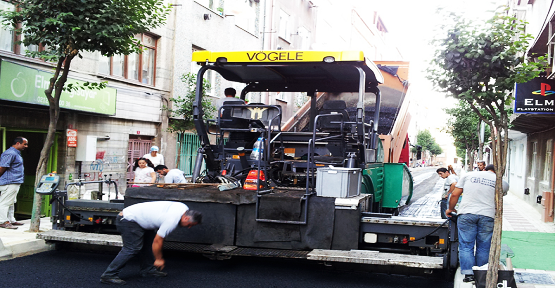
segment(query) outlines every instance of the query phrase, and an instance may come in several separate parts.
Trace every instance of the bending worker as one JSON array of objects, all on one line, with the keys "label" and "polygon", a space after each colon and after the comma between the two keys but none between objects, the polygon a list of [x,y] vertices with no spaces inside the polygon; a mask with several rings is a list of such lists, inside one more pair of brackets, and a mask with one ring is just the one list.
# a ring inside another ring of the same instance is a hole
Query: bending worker
[{"label": "bending worker", "polygon": [[445,179],[444,186],[444,190],[441,197],[440,211],[440,215],[442,219],[447,219],[447,215],[445,213],[448,207],[449,198],[455,187],[459,178],[457,175],[453,174],[446,168],[443,167],[436,170],[436,171],[441,178]]},{"label": "bending worker", "polygon": [[119,273],[129,260],[138,254],[140,258],[140,273],[142,277],[166,277],[167,273],[160,271],[164,268],[165,262],[162,256],[162,250],[164,238],[179,226],[189,228],[201,223],[202,219],[202,215],[200,212],[191,210],[184,204],[179,202],[165,201],[155,201],[135,204],[127,207],[116,217],[117,231],[121,234],[123,245],[122,249],[106,270],[101,276],[100,283],[125,285],[127,283],[119,277]]},{"label": "bending worker", "polygon": [[184,176],[184,172],[178,169],[173,169],[169,170],[166,165],[159,165],[154,168],[155,172],[165,177],[164,178],[165,183],[187,183],[187,181]]}]

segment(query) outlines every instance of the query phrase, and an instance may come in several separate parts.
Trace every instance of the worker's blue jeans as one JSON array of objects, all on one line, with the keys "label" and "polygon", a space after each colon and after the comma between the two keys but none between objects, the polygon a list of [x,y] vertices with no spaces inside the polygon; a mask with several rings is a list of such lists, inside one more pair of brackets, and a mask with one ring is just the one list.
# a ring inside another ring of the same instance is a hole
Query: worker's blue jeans
[{"label": "worker's blue jeans", "polygon": [[138,254],[140,258],[140,272],[144,273],[155,269],[153,265],[154,263],[154,258],[152,250],[152,244],[156,233],[152,230],[145,230],[140,225],[135,222],[126,220],[119,215],[116,220],[117,228],[122,237],[123,247],[116,257],[111,263],[101,277],[104,278],[109,278],[118,277],[121,270],[131,258]]},{"label": "worker's blue jeans", "polygon": [[[494,220],[493,218],[481,215],[469,214],[462,214],[458,216],[457,224],[458,228],[459,246],[459,260],[462,274],[473,274],[472,266],[481,266],[488,263],[489,254],[494,224]],[[476,252],[474,248],[476,245]]]}]

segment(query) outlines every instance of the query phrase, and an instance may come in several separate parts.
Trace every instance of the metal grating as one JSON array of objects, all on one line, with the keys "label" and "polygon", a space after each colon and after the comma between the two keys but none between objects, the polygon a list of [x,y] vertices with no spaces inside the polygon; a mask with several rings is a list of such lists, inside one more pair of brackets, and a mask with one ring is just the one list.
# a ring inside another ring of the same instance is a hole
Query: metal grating
[{"label": "metal grating", "polygon": [[[201,145],[199,137],[197,134],[187,133],[179,133],[177,136],[177,143],[176,147],[177,153],[176,152],[177,157],[176,161],[177,165],[177,168],[184,172],[187,177],[192,175],[197,155],[197,150]],[[200,171],[204,170],[204,162],[203,167]]]},{"label": "metal grating", "polygon": [[311,251],[285,250],[274,249],[256,248],[236,248],[228,252],[224,252],[216,251],[211,247],[214,245],[201,244],[197,244],[174,242],[166,241],[164,244],[164,249],[185,251],[189,252],[205,254],[213,254],[217,253],[221,255],[230,256],[245,256],[260,257],[283,258],[306,259],[309,252]]},{"label": "metal grating", "polygon": [[306,259],[308,254],[312,251],[287,250],[270,249],[258,248],[238,248],[228,253],[228,255],[239,256],[253,256],[258,257],[287,258]]}]

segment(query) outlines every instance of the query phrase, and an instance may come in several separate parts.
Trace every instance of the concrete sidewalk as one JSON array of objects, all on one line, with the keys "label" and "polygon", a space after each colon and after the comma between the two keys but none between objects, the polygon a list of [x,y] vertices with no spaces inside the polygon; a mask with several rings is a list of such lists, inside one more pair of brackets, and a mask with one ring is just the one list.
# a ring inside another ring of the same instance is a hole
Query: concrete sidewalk
[{"label": "concrete sidewalk", "polygon": [[[515,254],[512,260],[514,268],[516,285],[520,288],[555,288],[555,260],[550,254],[545,252],[553,249],[552,246],[555,241],[555,224],[551,222],[546,223],[542,221],[540,213],[532,206],[509,191],[508,195],[504,197],[503,206],[504,211],[503,216],[503,232],[507,232],[502,234],[502,244],[508,244]],[[510,244],[523,239],[534,238],[535,233],[550,243],[523,243],[526,249],[520,248],[513,244]],[[465,283],[462,281],[464,277],[459,270],[455,276],[454,285],[455,288],[471,288],[476,287],[471,283]]]},{"label": "concrete sidewalk", "polygon": [[[8,229],[0,228],[0,261],[22,256],[29,255],[54,249],[54,244],[46,244],[44,240],[35,238],[37,233],[29,232],[30,220],[19,220],[25,225],[21,226],[15,226],[19,229]],[[50,230],[52,226],[49,216],[41,219],[40,230],[43,231]]]}]

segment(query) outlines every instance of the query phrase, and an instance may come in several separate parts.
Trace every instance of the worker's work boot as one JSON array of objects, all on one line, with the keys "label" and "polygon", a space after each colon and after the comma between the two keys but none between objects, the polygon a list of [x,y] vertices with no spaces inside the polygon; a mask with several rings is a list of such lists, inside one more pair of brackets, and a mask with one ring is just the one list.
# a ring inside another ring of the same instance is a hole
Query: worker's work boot
[{"label": "worker's work boot", "polygon": [[475,280],[474,275],[470,274],[466,274],[463,280],[463,282],[467,283],[468,282],[474,282]]},{"label": "worker's work boot", "polygon": [[166,277],[167,275],[167,273],[155,269],[147,272],[142,272],[141,275],[143,277]]},{"label": "worker's work boot", "polygon": [[110,284],[121,285],[125,285],[126,283],[126,281],[125,281],[120,278],[116,276],[114,277],[101,277],[100,280],[101,283]]}]

